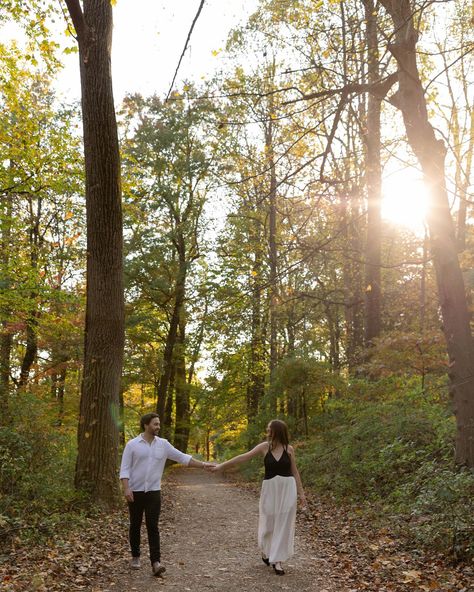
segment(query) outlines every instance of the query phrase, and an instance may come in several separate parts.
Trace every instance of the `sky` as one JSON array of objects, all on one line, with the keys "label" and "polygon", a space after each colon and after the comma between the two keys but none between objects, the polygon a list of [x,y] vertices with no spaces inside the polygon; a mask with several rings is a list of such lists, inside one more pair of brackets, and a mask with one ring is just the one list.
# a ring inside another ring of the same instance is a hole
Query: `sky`
[{"label": "sky", "polygon": [[[112,57],[113,79],[115,103],[119,104],[126,93],[140,92],[145,95],[156,93],[165,97],[169,89],[191,25],[199,7],[200,0],[118,0],[114,10],[114,27]],[[210,76],[222,64],[223,52],[228,34],[231,29],[244,22],[257,6],[259,0],[206,0],[199,18],[194,28],[190,43],[180,68],[177,81],[188,79],[199,81]],[[425,232],[423,220],[426,210],[426,199],[414,199],[415,195],[424,193],[419,173],[413,170],[407,179],[406,170],[403,175],[393,174],[384,184],[383,216],[393,222],[407,226],[419,235]],[[76,54],[64,57],[65,67],[59,78],[58,87],[70,98],[80,98],[79,73]]]},{"label": "sky", "polygon": [[[200,4],[200,0],[118,0],[114,9],[114,27],[112,57],[114,96],[117,107],[126,93],[156,94],[165,97],[169,89],[190,28]],[[194,30],[177,78],[177,83],[186,79],[198,82],[211,76],[222,64],[225,59],[223,49],[231,29],[243,23],[258,5],[258,0],[206,0]],[[413,169],[408,179],[405,170],[401,175],[395,174],[384,181],[383,216],[393,222],[406,225],[419,234],[425,231],[423,220],[426,210],[426,199],[416,199],[424,192],[419,173]],[[77,54],[63,55],[64,68],[58,77],[57,90],[69,100],[80,100],[80,80]],[[57,35],[67,43],[64,33],[65,23],[61,21]],[[13,27],[2,31],[2,38],[8,31],[13,38],[19,34]]]},{"label": "sky", "polygon": [[[139,92],[145,95],[155,93],[165,96],[169,88],[190,28],[199,7],[200,0],[118,0],[114,10],[114,27],[112,57],[113,79],[115,101],[119,102],[127,92]],[[206,0],[193,32],[189,46],[181,65],[177,80],[190,79],[197,81],[210,76],[219,64],[221,57],[213,54],[224,48],[229,31],[247,18],[257,6],[257,0]],[[64,56],[65,66],[58,83],[60,90],[70,97],[80,97],[79,74],[76,55]]]}]

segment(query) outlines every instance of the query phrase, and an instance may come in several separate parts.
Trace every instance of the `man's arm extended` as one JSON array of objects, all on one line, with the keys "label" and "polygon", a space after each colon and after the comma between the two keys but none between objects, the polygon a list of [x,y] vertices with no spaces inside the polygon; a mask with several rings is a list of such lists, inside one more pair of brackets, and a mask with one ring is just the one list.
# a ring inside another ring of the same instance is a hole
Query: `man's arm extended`
[{"label": "man's arm extended", "polygon": [[193,459],[192,457],[187,466],[192,467],[205,469],[209,469],[215,466],[215,463],[210,463],[198,460]]}]

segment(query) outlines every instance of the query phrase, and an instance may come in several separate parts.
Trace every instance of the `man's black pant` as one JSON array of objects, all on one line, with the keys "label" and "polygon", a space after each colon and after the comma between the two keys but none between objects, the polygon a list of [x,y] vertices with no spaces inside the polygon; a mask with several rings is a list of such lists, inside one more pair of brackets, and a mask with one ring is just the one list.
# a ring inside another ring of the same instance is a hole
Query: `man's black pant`
[{"label": "man's black pant", "polygon": [[133,491],[134,502],[128,502],[130,521],[129,537],[131,549],[132,557],[140,557],[140,532],[144,512],[148,538],[151,564],[160,560],[160,537],[158,525],[161,507],[161,490],[144,492],[142,491]]}]

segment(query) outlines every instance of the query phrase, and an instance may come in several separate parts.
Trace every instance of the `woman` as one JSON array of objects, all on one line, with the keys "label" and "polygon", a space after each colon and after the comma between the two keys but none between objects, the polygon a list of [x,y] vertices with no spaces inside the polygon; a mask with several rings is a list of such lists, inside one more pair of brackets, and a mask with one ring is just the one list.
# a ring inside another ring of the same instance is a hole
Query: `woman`
[{"label": "woman", "polygon": [[306,500],[300,476],[296,465],[294,448],[289,444],[288,430],[285,422],[278,420],[271,420],[267,427],[267,441],[259,444],[249,451],[218,465],[210,470],[217,471],[224,470],[233,465],[240,464],[260,455],[264,457],[265,476],[262,484],[259,508],[258,541],[259,547],[262,552],[262,560],[268,565],[272,565],[277,575],[284,575],[282,563],[293,555],[295,522],[297,502],[297,492],[302,505],[302,510],[306,510]]}]

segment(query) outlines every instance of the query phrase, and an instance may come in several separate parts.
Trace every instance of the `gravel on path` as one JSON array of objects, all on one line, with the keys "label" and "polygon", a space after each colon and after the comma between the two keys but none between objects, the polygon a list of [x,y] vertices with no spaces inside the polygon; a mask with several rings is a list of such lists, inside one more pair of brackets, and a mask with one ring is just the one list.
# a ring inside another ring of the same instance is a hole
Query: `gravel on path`
[{"label": "gravel on path", "polygon": [[271,568],[262,563],[257,543],[258,498],[253,492],[244,490],[231,481],[212,473],[207,473],[195,469],[173,468],[167,472],[162,493],[162,512],[160,523],[162,554],[162,562],[166,567],[166,573],[161,577],[153,577],[149,563],[146,531],[142,531],[142,569],[132,571],[129,567],[129,556],[126,548],[116,565],[116,577],[109,590],[100,592],[127,592],[132,591],[149,592],[163,590],[181,592],[206,592],[213,590],[228,592],[267,592],[271,589],[304,592],[344,592],[349,590],[332,575],[330,563],[313,548],[302,523],[297,525],[295,556],[283,565],[287,574],[278,577]]}]

